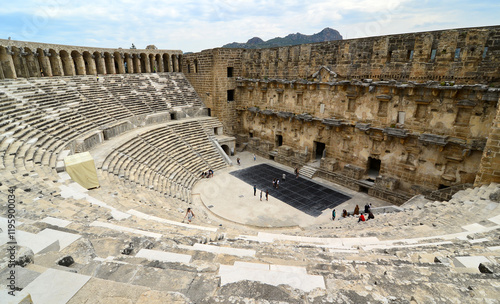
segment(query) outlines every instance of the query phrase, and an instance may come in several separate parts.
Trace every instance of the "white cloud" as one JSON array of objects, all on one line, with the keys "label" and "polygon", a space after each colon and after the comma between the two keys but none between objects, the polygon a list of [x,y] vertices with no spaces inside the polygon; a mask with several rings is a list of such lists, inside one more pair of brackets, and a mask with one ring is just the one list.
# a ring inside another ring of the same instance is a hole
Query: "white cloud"
[{"label": "white cloud", "polygon": [[[108,1],[96,0],[24,0],[18,3],[9,1],[0,7],[0,36],[6,36],[7,27],[12,32],[12,25],[1,23],[9,17],[23,15],[13,29],[19,29],[17,35],[24,39],[65,44],[72,44],[111,47],[119,46],[128,47],[133,42],[140,48],[152,43],[162,48],[179,49],[186,51],[198,51],[202,49],[217,47],[233,41],[243,42],[257,35],[264,40],[297,32],[312,34],[328,26],[339,30],[344,37],[350,38],[435,29],[446,27],[464,27],[478,25],[474,23],[483,22],[487,25],[498,23],[497,18],[500,8],[496,2],[485,0],[434,1],[416,0],[338,0],[334,1],[328,0],[307,1],[301,0],[190,0],[186,1],[158,0],[143,1],[137,0],[112,0]],[[21,32],[26,26],[35,30]]]}]

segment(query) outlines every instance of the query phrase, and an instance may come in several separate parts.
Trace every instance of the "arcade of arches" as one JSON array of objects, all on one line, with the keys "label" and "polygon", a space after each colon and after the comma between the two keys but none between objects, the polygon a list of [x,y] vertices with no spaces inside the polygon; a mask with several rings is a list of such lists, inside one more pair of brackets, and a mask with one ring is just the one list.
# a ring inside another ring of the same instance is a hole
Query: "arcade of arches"
[{"label": "arcade of arches", "polygon": [[39,44],[6,40],[0,40],[0,79],[9,78],[25,77],[64,76],[108,74],[147,73],[162,72],[182,72],[182,51],[165,50],[111,49],[86,48],[54,45]]}]

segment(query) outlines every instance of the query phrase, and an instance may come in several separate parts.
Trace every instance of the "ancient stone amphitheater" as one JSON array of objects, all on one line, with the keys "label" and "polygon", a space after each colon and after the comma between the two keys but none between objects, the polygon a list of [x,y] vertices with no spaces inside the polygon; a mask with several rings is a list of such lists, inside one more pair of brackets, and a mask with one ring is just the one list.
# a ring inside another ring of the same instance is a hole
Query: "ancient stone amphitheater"
[{"label": "ancient stone amphitheater", "polygon": [[[217,49],[183,55],[181,51],[107,49],[0,40],[0,198],[0,303],[498,303],[500,298],[500,106],[500,26],[374,37],[261,50]],[[328,193],[339,193],[346,199],[317,209],[317,193],[304,193],[301,201],[318,213],[309,213],[289,203],[273,188],[268,202],[252,195],[252,186],[236,177],[259,165],[267,165],[290,177],[280,187],[299,181]],[[88,151],[94,160],[100,187],[87,190],[72,180],[65,168],[66,158]],[[375,218],[358,224],[358,216],[340,217],[340,211],[371,203]],[[191,224],[183,220],[189,206],[197,215]],[[215,171],[213,178],[202,178],[200,172]],[[331,209],[336,208],[337,218],[331,221]],[[294,169],[299,169],[300,177],[295,180]]]}]

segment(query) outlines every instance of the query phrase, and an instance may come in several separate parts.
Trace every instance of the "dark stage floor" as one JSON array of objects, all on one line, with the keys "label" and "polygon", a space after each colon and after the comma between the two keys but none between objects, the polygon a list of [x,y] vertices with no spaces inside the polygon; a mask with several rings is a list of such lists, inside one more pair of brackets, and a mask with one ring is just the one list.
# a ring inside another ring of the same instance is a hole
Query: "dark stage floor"
[{"label": "dark stage floor", "polygon": [[[293,175],[275,167],[266,164],[262,164],[241,170],[231,172],[230,174],[238,178],[251,185],[249,190],[252,191],[253,185],[257,185],[257,196],[259,196],[261,188],[264,192],[268,189],[270,195],[309,215],[316,217],[320,215],[323,210],[335,207],[350,199],[351,197],[325,187],[312,181],[299,177],[298,179]],[[275,177],[280,179],[279,189],[275,189],[272,182]],[[281,180],[283,173],[286,173],[286,181]],[[336,213],[340,214],[339,209]],[[265,196],[263,192],[263,201]]]}]

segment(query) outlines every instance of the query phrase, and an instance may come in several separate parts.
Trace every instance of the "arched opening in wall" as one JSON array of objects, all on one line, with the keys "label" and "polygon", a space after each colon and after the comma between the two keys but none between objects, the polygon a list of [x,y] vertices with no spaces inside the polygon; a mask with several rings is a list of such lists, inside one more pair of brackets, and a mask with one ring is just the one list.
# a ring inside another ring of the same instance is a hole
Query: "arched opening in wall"
[{"label": "arched opening in wall", "polygon": [[439,190],[447,188],[451,187],[450,186],[442,184],[439,184],[438,189]]},{"label": "arched opening in wall", "polygon": [[164,68],[161,55],[157,54],[155,57],[155,61],[157,66],[157,72],[164,72]]},{"label": "arched opening in wall", "polygon": [[124,73],[132,73],[133,71],[133,58],[131,54],[127,53],[125,53],[124,56]]},{"label": "arched opening in wall", "polygon": [[167,54],[163,54],[163,59],[164,71],[166,72],[170,72],[171,70],[170,65],[170,61],[169,57],[171,57]]},{"label": "arched opening in wall", "polygon": [[221,147],[226,154],[227,156],[231,156],[231,151],[229,147],[230,146],[228,146],[224,144],[222,145],[221,146]]},{"label": "arched opening in wall", "polygon": [[172,54],[174,55],[171,55],[172,68],[172,72],[177,72],[177,60],[176,55]]},{"label": "arched opening in wall", "polygon": [[50,53],[49,59],[52,71],[52,75],[55,76],[63,76],[63,72],[62,68],[59,54],[54,50],[53,49],[49,49],[49,53]]},{"label": "arched opening in wall", "polygon": [[278,147],[282,146],[283,144],[283,136],[281,135],[276,135],[275,138],[275,146]]},{"label": "arched opening in wall", "polygon": [[8,78],[12,78],[10,79],[16,78],[15,68],[14,68],[11,56],[12,55],[8,54],[7,49],[1,46],[0,47],[0,64],[3,71],[3,77]]},{"label": "arched opening in wall", "polygon": [[67,51],[63,50],[61,50],[59,54],[60,56],[62,65],[63,73],[64,76],[74,76],[74,66],[73,61]]},{"label": "arched opening in wall", "polygon": [[95,75],[96,73],[96,65],[94,59],[91,54],[87,51],[84,51],[86,52],[83,52],[83,57],[85,68],[86,75]]},{"label": "arched opening in wall", "polygon": [[198,73],[198,61],[196,58],[194,61],[194,73]]},{"label": "arched opening in wall", "polygon": [[176,120],[176,113],[174,112],[170,112],[170,119],[172,120]]},{"label": "arched opening in wall", "polygon": [[211,116],[211,109],[209,108],[207,108],[207,113],[210,118]]},{"label": "arched opening in wall", "polygon": [[121,74],[125,73],[124,68],[125,64],[125,60],[124,55],[118,52],[114,52],[113,55],[113,60],[116,74]]},{"label": "arched opening in wall", "polygon": [[182,55],[178,55],[177,58],[177,60],[178,72],[182,72]]},{"label": "arched opening in wall", "polygon": [[141,54],[140,55],[141,71],[141,73],[145,73],[147,72],[146,68],[147,60],[148,62],[147,57],[147,55],[143,53]]},{"label": "arched opening in wall", "polygon": [[315,154],[315,158],[316,160],[320,159],[324,157],[325,151],[326,146],[325,143],[314,141]]},{"label": "arched opening in wall", "polygon": [[188,74],[191,73],[191,64],[189,60],[186,61],[187,68],[187,72]]},{"label": "arched opening in wall", "polygon": [[378,176],[380,172],[381,164],[381,160],[376,158],[368,157],[368,175],[371,180],[375,181],[375,180]]}]

